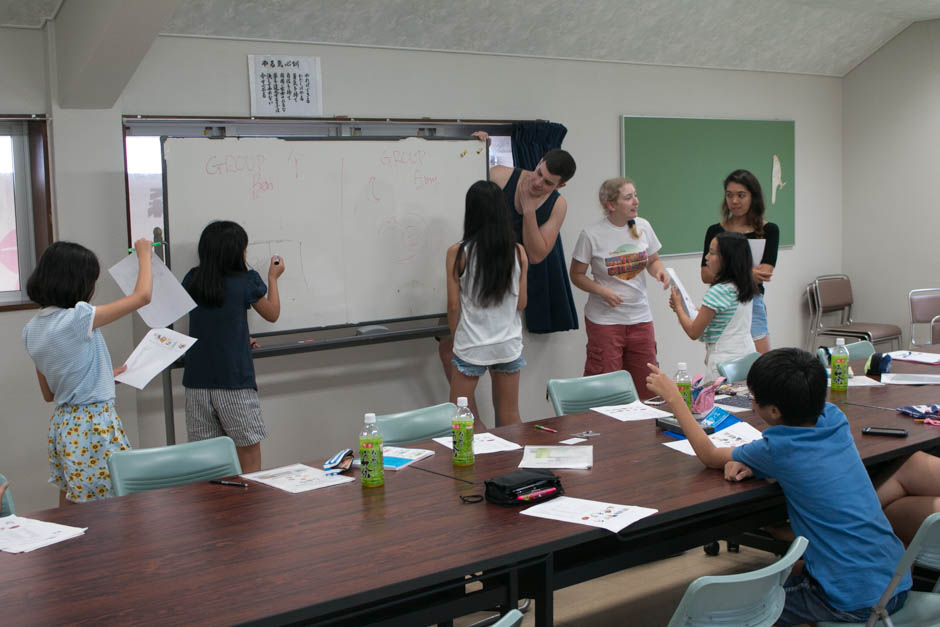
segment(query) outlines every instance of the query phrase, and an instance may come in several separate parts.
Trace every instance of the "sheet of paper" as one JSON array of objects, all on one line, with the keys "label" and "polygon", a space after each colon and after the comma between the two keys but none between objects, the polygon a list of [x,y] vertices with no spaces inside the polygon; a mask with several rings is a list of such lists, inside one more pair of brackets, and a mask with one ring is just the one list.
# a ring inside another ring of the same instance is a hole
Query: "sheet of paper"
[{"label": "sheet of paper", "polygon": [[434,455],[434,451],[425,449],[416,449],[391,446],[383,446],[383,464],[385,469],[396,470],[406,467],[412,463]]},{"label": "sheet of paper", "polygon": [[573,437],[568,439],[560,441],[560,444],[570,445],[577,444],[588,440],[585,438],[577,437]]},{"label": "sheet of paper", "polygon": [[[137,311],[148,326],[152,328],[167,327],[196,307],[196,304],[180,283],[157,255],[152,255],[153,290],[151,302]],[[138,269],[138,259],[136,254],[130,254],[110,268],[109,272],[125,295],[131,294],[136,284]]]},{"label": "sheet of paper", "polygon": [[725,410],[732,413],[737,413],[746,412],[751,410],[750,406],[746,407],[728,404],[722,401],[728,401],[729,399],[742,398],[737,396],[723,395],[715,395],[715,404]]},{"label": "sheet of paper", "polygon": [[625,505],[621,505],[562,496],[520,511],[521,514],[554,520],[603,528],[616,533],[639,520],[657,513],[656,509]]},{"label": "sheet of paper", "polygon": [[356,478],[342,475],[327,475],[323,470],[307,466],[303,464],[293,464],[288,466],[241,475],[241,477],[293,493],[299,493],[339,484],[352,482]]},{"label": "sheet of paper", "polygon": [[848,387],[883,387],[885,384],[875,380],[866,376],[851,376],[848,381]]},{"label": "sheet of paper", "polygon": [[935,365],[940,364],[940,354],[911,351],[893,351],[888,354],[895,360]]},{"label": "sheet of paper", "polygon": [[527,445],[524,450],[523,457],[519,464],[520,468],[571,469],[590,469],[593,464],[593,445],[557,446],[539,446]]},{"label": "sheet of paper", "polygon": [[663,417],[670,417],[674,414],[646,405],[639,400],[631,403],[622,405],[595,407],[590,409],[592,410],[614,418],[622,422],[648,419],[653,419]]},{"label": "sheet of paper", "polygon": [[766,240],[762,239],[747,239],[750,246],[752,255],[753,266],[760,265],[764,252],[766,244]]},{"label": "sheet of paper", "polygon": [[940,384],[940,375],[918,374],[885,373],[881,375],[881,382],[885,384],[902,385]]},{"label": "sheet of paper", "polygon": [[11,553],[28,552],[46,546],[82,535],[88,528],[73,527],[11,515],[0,519],[0,550]]},{"label": "sheet of paper", "polygon": [[[505,451],[517,450],[523,448],[518,444],[514,443],[489,433],[476,433],[474,436],[473,449],[475,455]],[[434,438],[434,441],[452,450],[453,446],[452,441],[452,437],[448,436]]]},{"label": "sheet of paper", "polygon": [[193,338],[169,329],[151,329],[144,337],[125,362],[127,366],[127,370],[115,377],[115,380],[142,390],[154,377],[182,356],[197,340]]},{"label": "sheet of paper", "polygon": [[[739,422],[712,434],[709,436],[716,448],[736,447],[763,438],[760,431],[746,422]],[[673,442],[664,443],[665,446],[689,455],[694,456],[695,454],[690,442],[687,439]]]},{"label": "sheet of paper", "polygon": [[686,289],[684,285],[679,278],[675,270],[668,266],[666,269],[672,283],[678,290],[681,296],[687,314],[694,320],[698,314],[698,310]]}]

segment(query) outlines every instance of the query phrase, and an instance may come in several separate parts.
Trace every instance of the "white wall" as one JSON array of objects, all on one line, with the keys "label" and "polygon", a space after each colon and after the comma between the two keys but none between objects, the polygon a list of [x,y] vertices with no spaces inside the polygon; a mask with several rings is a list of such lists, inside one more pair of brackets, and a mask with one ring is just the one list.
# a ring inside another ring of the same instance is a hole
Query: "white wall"
[{"label": "white wall", "polygon": [[904,329],[904,342],[909,341],[908,291],[917,288],[940,287],[937,265],[937,234],[940,230],[940,204],[936,186],[940,166],[940,52],[940,20],[914,24],[844,77],[844,172],[842,182],[845,208],[843,268],[851,276],[856,303],[854,317],[858,320],[894,322]]},{"label": "white wall", "polygon": [[[804,323],[801,287],[815,275],[841,269],[841,241],[829,236],[842,230],[842,87],[839,79],[769,73],[722,71],[475,55],[161,37],[156,41],[113,111],[55,111],[55,171],[61,237],[90,242],[103,259],[122,240],[124,202],[119,119],[120,114],[249,116],[246,54],[256,53],[317,55],[322,59],[325,115],[509,119],[548,119],[565,124],[569,130],[564,146],[578,161],[578,174],[563,191],[570,209],[561,235],[569,255],[580,229],[600,216],[595,194],[602,179],[619,174],[619,116],[623,114],[796,120],[796,247],[780,252],[777,272],[766,293],[774,345],[802,345]],[[264,466],[323,457],[353,443],[364,411],[392,412],[446,400],[447,390],[437,359],[436,343],[432,339],[260,360],[256,363],[262,403],[271,434],[263,446]],[[585,337],[581,331],[527,337],[520,397],[523,417],[530,419],[551,415],[544,393],[546,379],[581,375]],[[150,446],[163,443],[162,404],[158,380],[134,400],[120,397],[117,405],[137,445]],[[700,365],[704,352],[701,345],[687,340],[659,294],[652,295],[661,362],[670,370],[682,359]],[[2,395],[37,396],[28,359],[19,352],[16,380],[0,379]],[[29,478],[22,510],[54,505],[55,492]],[[699,258],[694,256],[670,260],[699,298],[705,290],[698,280]],[[23,457],[44,462],[45,446],[42,435],[21,429]],[[130,325],[117,327],[107,338],[116,362],[128,352],[132,342]],[[0,314],[0,333],[16,338],[27,316]],[[715,195],[688,209],[715,214],[722,196],[718,180]],[[44,425],[48,407],[23,400],[32,420]],[[177,394],[177,434],[184,439],[181,394]],[[9,472],[20,487],[27,469],[18,462]],[[490,387],[484,384],[477,396],[485,409]],[[0,444],[0,461],[11,449],[4,439]],[[576,303],[582,311],[585,297],[576,290]],[[491,410],[484,409],[484,418],[492,424]],[[178,392],[180,374],[173,375]]]}]

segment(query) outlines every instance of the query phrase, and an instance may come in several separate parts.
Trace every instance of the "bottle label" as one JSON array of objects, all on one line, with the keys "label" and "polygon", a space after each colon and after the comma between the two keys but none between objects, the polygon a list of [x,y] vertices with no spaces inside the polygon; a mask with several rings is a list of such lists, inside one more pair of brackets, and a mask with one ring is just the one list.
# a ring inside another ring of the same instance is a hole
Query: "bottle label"
[{"label": "bottle label", "polygon": [[685,404],[691,409],[692,401],[692,397],[691,382],[678,382],[677,386]]},{"label": "bottle label", "polygon": [[472,422],[452,422],[453,442],[453,459],[454,465],[463,466],[473,465],[474,460],[473,445],[474,431]]},{"label": "bottle label", "polygon": [[842,391],[847,390],[848,384],[848,358],[845,356],[833,356],[831,362],[831,390]]},{"label": "bottle label", "polygon": [[360,457],[361,461],[360,472],[362,485],[368,487],[374,487],[384,485],[384,477],[383,456],[381,444],[381,440],[376,441],[372,440],[360,440]]}]

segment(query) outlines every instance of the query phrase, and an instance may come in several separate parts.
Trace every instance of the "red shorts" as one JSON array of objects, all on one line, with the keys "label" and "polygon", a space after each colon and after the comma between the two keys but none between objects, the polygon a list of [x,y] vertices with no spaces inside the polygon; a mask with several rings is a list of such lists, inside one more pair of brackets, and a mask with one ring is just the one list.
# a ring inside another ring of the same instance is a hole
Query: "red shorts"
[{"label": "red shorts", "polygon": [[588,338],[584,374],[586,376],[622,370],[626,370],[632,377],[639,399],[644,400],[655,396],[646,388],[646,378],[649,373],[648,362],[657,365],[657,350],[653,322],[638,323],[631,325],[602,325],[594,323],[585,318],[585,326]]}]

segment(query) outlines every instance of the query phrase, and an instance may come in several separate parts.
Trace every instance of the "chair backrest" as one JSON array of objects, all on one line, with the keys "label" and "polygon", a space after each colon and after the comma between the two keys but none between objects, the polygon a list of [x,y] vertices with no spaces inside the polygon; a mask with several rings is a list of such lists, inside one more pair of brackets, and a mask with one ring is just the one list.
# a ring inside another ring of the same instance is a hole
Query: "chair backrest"
[{"label": "chair backrest", "polygon": [[902,576],[908,572],[915,561],[920,562],[931,568],[937,568],[940,564],[940,513],[935,512],[924,520],[895,569],[895,577]]},{"label": "chair backrest", "polygon": [[448,402],[433,406],[392,414],[380,415],[376,417],[376,425],[382,435],[384,445],[399,445],[422,440],[451,435],[452,431],[452,422],[457,410],[456,405]]},{"label": "chair backrest", "polygon": [[741,382],[746,380],[748,372],[755,361],[762,355],[757,351],[740,358],[718,364],[717,369],[719,373],[723,376],[731,383]]},{"label": "chair backrest", "polygon": [[[940,543],[934,541],[936,538],[927,537],[921,542],[919,550],[915,558],[914,563],[918,566],[935,571],[940,571]],[[940,579],[938,579],[933,589],[933,592],[940,592]]]},{"label": "chair backrest", "polygon": [[[0,517],[12,515],[16,514],[11,490],[8,485],[0,502]],[[0,486],[8,482],[4,475],[0,474]]]},{"label": "chair backrest", "polygon": [[[937,343],[940,338],[940,316],[940,288],[913,289],[909,293],[909,303],[911,323],[911,345]],[[929,342],[916,342],[916,328],[917,324],[929,324],[931,333]]]},{"label": "chair backrest", "polygon": [[816,295],[816,301],[821,313],[829,313],[846,309],[851,307],[853,303],[852,289],[849,277],[843,274],[821,275],[813,282]]},{"label": "chair backrest", "polygon": [[[849,360],[854,361],[868,358],[875,352],[874,345],[870,342],[866,340],[862,340],[844,345],[849,354]],[[830,355],[823,347],[817,348],[817,358],[827,369],[830,365]]]},{"label": "chair backrest", "polygon": [[118,496],[212,479],[241,473],[241,468],[233,441],[228,437],[223,436],[210,439],[156,448],[119,451],[113,453],[107,460],[114,492]]},{"label": "chair backrest", "polygon": [[518,627],[521,625],[525,615],[517,609],[512,609],[503,616],[496,622],[492,623],[492,627]]},{"label": "chair backrest", "polygon": [[638,399],[632,378],[628,372],[621,370],[613,372],[570,379],[551,379],[548,383],[548,395],[558,416],[586,411],[593,407],[626,404]]},{"label": "chair backrest", "polygon": [[772,625],[782,612],[785,600],[783,585],[795,561],[801,557],[808,544],[807,539],[801,536],[796,538],[785,555],[775,563],[755,571],[732,575],[700,577],[691,583],[667,626],[678,627],[689,624],[756,625]]}]

